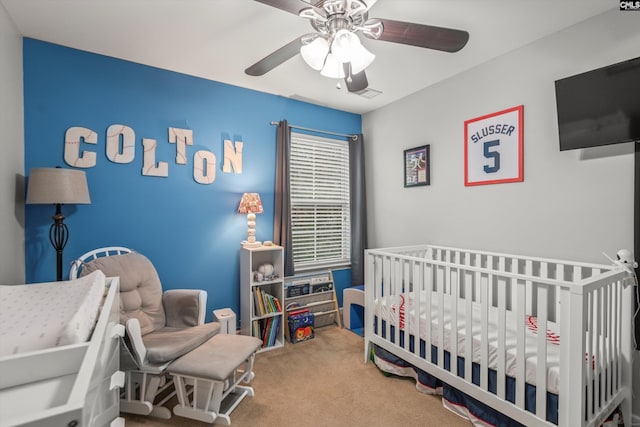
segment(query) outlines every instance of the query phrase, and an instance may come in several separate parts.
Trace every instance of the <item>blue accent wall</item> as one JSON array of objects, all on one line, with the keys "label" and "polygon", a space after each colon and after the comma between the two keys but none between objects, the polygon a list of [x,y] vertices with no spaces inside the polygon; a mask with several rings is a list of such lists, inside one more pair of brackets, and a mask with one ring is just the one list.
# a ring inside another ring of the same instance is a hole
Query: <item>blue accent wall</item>
[{"label": "blue accent wall", "polygon": [[[25,38],[23,43],[25,125],[25,171],[38,167],[71,167],[64,162],[64,141],[66,129],[76,126],[92,129],[99,137],[96,145],[81,143],[81,150],[96,151],[96,166],[85,169],[92,200],[90,205],[65,205],[62,209],[71,234],[64,252],[64,278],[68,277],[70,262],[85,252],[103,246],[120,245],[130,247],[148,257],[155,264],[165,289],[198,288],[208,290],[207,319],[211,320],[213,308],[229,307],[239,313],[239,262],[240,242],[246,238],[246,216],[236,213],[242,192],[259,192],[264,205],[264,213],[257,216],[257,240],[273,240],[276,128],[269,122],[285,119],[296,125],[343,133],[361,133],[361,116],[247,89]],[[47,235],[55,206],[27,205],[25,215],[26,278],[28,283],[55,280],[55,253]],[[127,164],[112,163],[105,155],[106,131],[111,124],[123,124],[135,130],[135,159]],[[200,149],[216,154],[216,180],[210,185],[198,184],[193,177],[193,154]],[[143,138],[157,139],[156,161],[168,162],[168,178],[142,176]],[[243,142],[242,173],[223,173],[223,143],[226,139]],[[187,147],[187,165],[176,164],[176,145],[168,142],[169,127],[193,130],[194,145]],[[336,285],[340,296],[351,275],[349,270],[338,274]]]}]

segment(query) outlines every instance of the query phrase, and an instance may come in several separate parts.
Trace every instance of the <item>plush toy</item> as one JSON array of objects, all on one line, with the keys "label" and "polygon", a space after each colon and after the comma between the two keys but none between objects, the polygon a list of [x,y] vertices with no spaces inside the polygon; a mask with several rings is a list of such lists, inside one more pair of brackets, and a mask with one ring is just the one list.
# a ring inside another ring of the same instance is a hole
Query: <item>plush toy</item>
[{"label": "plush toy", "polygon": [[258,274],[261,274],[263,277],[263,279],[269,280],[273,279],[275,271],[274,266],[271,264],[266,263],[268,264],[262,264],[258,269]]},{"label": "plush toy", "polygon": [[264,278],[263,274],[260,273],[256,271],[257,272],[253,272],[254,283],[255,282],[261,282],[265,279]]}]

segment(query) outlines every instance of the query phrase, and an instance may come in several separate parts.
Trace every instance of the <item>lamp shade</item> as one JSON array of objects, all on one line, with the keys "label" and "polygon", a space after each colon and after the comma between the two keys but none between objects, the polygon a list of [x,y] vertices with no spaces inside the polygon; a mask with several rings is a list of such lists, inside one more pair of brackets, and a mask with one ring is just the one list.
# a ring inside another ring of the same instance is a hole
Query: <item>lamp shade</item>
[{"label": "lamp shade", "polygon": [[60,168],[35,168],[30,170],[27,193],[26,204],[91,204],[85,171]]},{"label": "lamp shade", "polygon": [[332,53],[328,54],[326,59],[325,64],[320,74],[327,77],[339,79],[340,78],[344,78],[345,76],[343,64],[336,59]]},{"label": "lamp shade", "polygon": [[335,35],[331,45],[331,52],[339,62],[343,63],[350,62],[355,52],[361,44],[357,35],[345,29],[340,29]]},{"label": "lamp shade", "polygon": [[326,39],[322,37],[317,37],[311,42],[301,47],[300,50],[301,55],[306,63],[312,68],[318,71],[322,70],[329,50],[329,45]]},{"label": "lamp shade", "polygon": [[244,193],[240,202],[238,213],[247,214],[252,213],[256,214],[257,213],[259,214],[263,212],[263,208],[262,203],[260,197],[258,193]]},{"label": "lamp shade", "polygon": [[375,55],[366,49],[363,45],[359,44],[357,48],[355,49],[351,58],[351,65],[353,74],[358,74],[366,68],[372,63],[375,58]]}]

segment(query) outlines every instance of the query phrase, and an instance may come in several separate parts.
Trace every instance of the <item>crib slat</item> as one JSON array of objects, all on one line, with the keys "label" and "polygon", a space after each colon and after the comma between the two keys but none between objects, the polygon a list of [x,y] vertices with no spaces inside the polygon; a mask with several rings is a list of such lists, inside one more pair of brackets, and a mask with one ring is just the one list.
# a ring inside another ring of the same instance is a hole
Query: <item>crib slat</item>
[{"label": "crib slat", "polygon": [[390,294],[396,302],[395,309],[392,313],[393,318],[392,322],[387,322],[387,326],[390,330],[391,326],[388,323],[393,323],[395,326],[393,330],[393,342],[398,346],[400,346],[400,339],[399,341],[400,333],[399,320],[400,306],[401,302],[399,297],[400,291],[399,289],[401,285],[400,280],[401,269],[398,265],[400,261],[398,256],[394,256],[392,265],[391,274],[392,277],[391,282],[391,290]]},{"label": "crib slat", "polygon": [[602,391],[601,365],[602,361],[601,347],[602,325],[602,303],[603,295],[600,288],[595,292],[595,300],[596,304],[594,308],[594,317],[595,321],[594,336],[594,346],[593,361],[592,363],[594,371],[594,404],[593,408],[596,412],[600,407],[600,403]]},{"label": "crib slat", "polygon": [[[547,411],[546,404],[547,378],[547,368],[546,364],[547,352],[547,341],[546,337],[547,329],[548,303],[548,289],[546,284],[538,283],[537,329],[537,335],[536,339],[537,349],[537,355],[536,360],[537,364],[536,375],[536,415],[545,420]],[[541,263],[541,277],[547,277],[548,267],[547,263]]]},{"label": "crib slat", "polygon": [[436,333],[438,340],[437,362],[438,366],[444,369],[444,342],[445,336],[444,331],[445,327],[444,322],[444,306],[445,308],[444,297],[446,275],[441,267],[436,267],[436,271],[437,277],[436,281],[438,304],[438,320]]},{"label": "crib slat", "polygon": [[[534,305],[533,290],[532,281],[527,279],[526,284],[526,293],[527,291],[526,298],[527,304],[526,309],[526,313],[530,315],[534,315],[533,303]],[[531,277],[533,274],[533,260],[525,260],[525,275]]]},{"label": "crib slat", "polygon": [[611,333],[610,324],[610,312],[609,308],[611,301],[611,288],[608,286],[603,289],[604,294],[603,311],[604,328],[603,333],[603,368],[605,376],[604,379],[604,390],[603,403],[608,402],[610,398],[611,382],[611,376],[610,378],[611,371],[610,367],[611,359],[611,355],[609,341]]},{"label": "crib slat", "polygon": [[593,354],[594,345],[593,341],[594,337],[595,322],[594,317],[594,300],[595,296],[593,292],[589,292],[587,295],[587,320],[585,357],[586,359],[586,380],[587,384],[585,397],[587,410],[587,416],[591,416],[593,412],[593,401],[592,397],[594,393],[594,384],[593,379],[594,373],[593,366],[593,362],[594,352]]},{"label": "crib slat", "polygon": [[[496,351],[497,361],[497,394],[500,399],[504,399],[506,395],[506,307],[506,284],[504,278],[500,276],[496,276],[495,281],[495,286],[498,302],[497,309],[497,347]],[[505,258],[501,256],[498,260],[498,271],[505,271]]]},{"label": "crib slat", "polygon": [[448,272],[447,276],[450,284],[450,297],[451,305],[450,309],[451,315],[451,324],[449,329],[450,351],[450,363],[451,371],[458,376],[460,373],[458,369],[458,331],[459,327],[458,320],[458,301],[459,285],[458,281],[459,275],[457,269],[452,268],[448,268]]},{"label": "crib slat", "polygon": [[432,312],[432,298],[434,282],[434,270],[433,265],[429,263],[424,263],[425,289],[425,300],[427,324],[425,330],[425,344],[426,342],[425,356],[428,361],[432,362],[431,352],[432,334],[433,315]]},{"label": "crib slat", "polygon": [[518,407],[524,410],[525,406],[526,376],[526,353],[525,349],[526,339],[526,330],[524,321],[526,314],[525,309],[527,301],[526,300],[527,289],[524,281],[518,280],[515,285],[516,287],[516,309],[515,313],[516,323],[516,353],[518,356],[518,361],[516,369],[516,398],[515,402]]},{"label": "crib slat", "polygon": [[[388,302],[387,307],[390,312],[392,298],[391,293],[391,284],[393,260],[390,255],[389,257],[385,257],[385,267],[383,271],[385,276],[383,280],[383,293],[384,297]],[[391,339],[390,332],[390,320],[387,320],[384,326],[384,335],[388,341]],[[382,328],[379,329],[381,332]]]},{"label": "crib slat", "polygon": [[464,356],[465,360],[465,366],[464,377],[468,382],[472,382],[472,373],[473,361],[472,357],[474,336],[473,337],[472,305],[473,301],[472,296],[472,285],[473,275],[469,272],[465,272],[464,280],[465,284],[465,308],[464,306],[465,314],[465,352]]},{"label": "crib slat", "polygon": [[617,380],[618,354],[619,345],[617,343],[617,332],[619,329],[619,325],[617,321],[618,317],[613,313],[617,313],[621,310],[618,304],[618,292],[617,287],[615,284],[611,289],[611,299],[612,303],[611,312],[611,326],[609,344],[611,353],[610,370],[609,374],[611,378],[611,393],[612,397],[617,390],[618,384]]},{"label": "crib slat", "polygon": [[481,310],[481,365],[484,369],[481,369],[480,380],[481,388],[484,390],[488,390],[488,369],[485,368],[488,366],[488,353],[489,349],[488,332],[488,312],[490,304],[489,297],[489,287],[492,279],[492,275],[482,276],[478,273],[479,280],[481,283],[482,301]]},{"label": "crib slat", "polygon": [[[411,299],[413,302],[413,313],[412,315],[408,309],[405,315],[405,320],[408,324],[410,321],[413,327],[415,339],[414,344],[414,354],[420,356],[420,338],[422,335],[420,313],[422,313],[421,297],[424,284],[423,270],[420,268],[420,264],[415,261],[411,261],[411,269],[413,281],[413,288],[411,294]],[[408,331],[412,329],[407,326]]]}]

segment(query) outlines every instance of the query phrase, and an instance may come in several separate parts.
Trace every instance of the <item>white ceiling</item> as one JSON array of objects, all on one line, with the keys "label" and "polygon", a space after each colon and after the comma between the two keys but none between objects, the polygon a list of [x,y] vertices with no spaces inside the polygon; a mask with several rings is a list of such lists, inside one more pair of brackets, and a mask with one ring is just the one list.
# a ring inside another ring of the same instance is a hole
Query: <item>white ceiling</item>
[{"label": "white ceiling", "polygon": [[376,55],[375,62],[366,70],[370,88],[383,92],[371,100],[336,88],[337,81],[324,77],[307,66],[298,55],[261,77],[248,76],[243,72],[246,68],[295,38],[313,31],[308,20],[252,0],[0,0],[18,29],[24,36],[260,91],[306,101],[360,114],[373,110],[533,41],[618,6],[616,2],[601,0],[378,0],[369,13],[369,18],[384,18],[466,30],[471,35],[468,44],[458,53],[449,53],[363,38],[363,44]]}]

